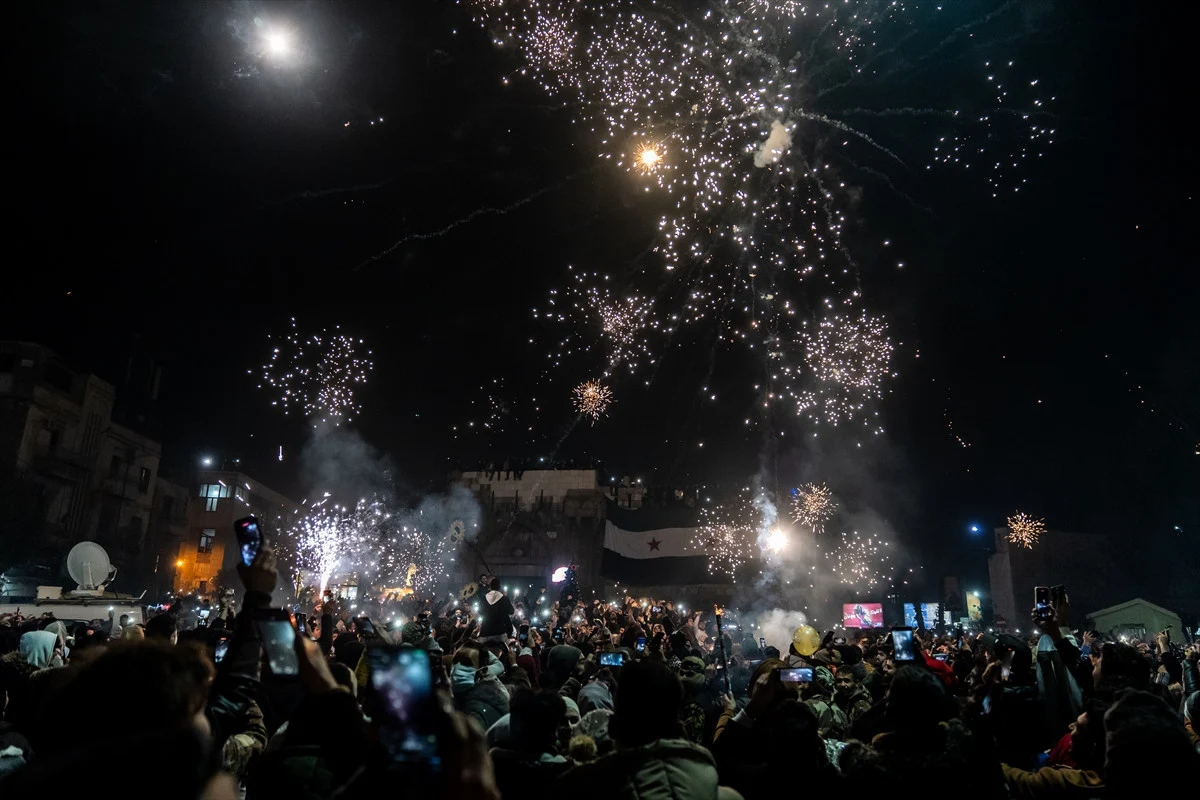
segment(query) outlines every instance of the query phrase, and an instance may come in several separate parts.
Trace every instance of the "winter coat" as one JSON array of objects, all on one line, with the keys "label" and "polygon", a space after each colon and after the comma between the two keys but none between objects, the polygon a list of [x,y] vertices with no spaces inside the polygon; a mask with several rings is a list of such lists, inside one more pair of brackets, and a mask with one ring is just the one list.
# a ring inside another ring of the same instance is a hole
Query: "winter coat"
[{"label": "winter coat", "polygon": [[605,800],[713,800],[717,797],[718,775],[712,755],[704,748],[681,739],[662,739],[640,747],[619,750],[594,762],[570,769],[556,781],[554,794],[558,797]]},{"label": "winter coat", "polygon": [[519,798],[523,800],[548,800],[559,796],[554,790],[553,780],[573,767],[573,762],[561,756],[549,754],[531,754],[503,748],[493,748],[490,752],[497,784],[503,798]]},{"label": "winter coat", "polygon": [[870,710],[873,704],[871,696],[864,686],[857,684],[849,695],[839,693],[835,694],[835,703],[846,715],[852,724],[863,714]]},{"label": "winter coat", "polygon": [[1022,770],[1003,764],[1002,769],[1011,797],[1038,800],[1044,798],[1077,798],[1089,800],[1103,794],[1104,781],[1100,775],[1093,771],[1070,768],[1059,768],[1045,767],[1032,772]]},{"label": "winter coat", "polygon": [[510,599],[500,591],[492,590],[487,593],[485,598],[487,607],[481,610],[482,619],[480,632],[480,636],[484,638],[496,636],[510,636],[513,630],[512,619],[515,609]]},{"label": "winter coat", "polygon": [[509,712],[509,697],[503,686],[495,677],[488,676],[477,681],[472,688],[455,696],[455,705],[465,714],[476,719],[485,731],[495,724],[498,720]]}]

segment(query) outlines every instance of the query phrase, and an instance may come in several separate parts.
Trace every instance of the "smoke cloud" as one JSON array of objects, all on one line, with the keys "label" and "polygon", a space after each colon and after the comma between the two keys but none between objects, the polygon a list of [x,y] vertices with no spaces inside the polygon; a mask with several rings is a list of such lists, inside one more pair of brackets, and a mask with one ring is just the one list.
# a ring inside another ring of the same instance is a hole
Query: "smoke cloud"
[{"label": "smoke cloud", "polygon": [[299,455],[301,476],[310,492],[328,493],[345,503],[378,493],[388,493],[391,489],[392,464],[389,459],[378,452],[355,431],[325,425],[318,427]]},{"label": "smoke cloud", "polygon": [[792,145],[792,135],[788,127],[778,120],[774,120],[771,125],[770,131],[767,139],[760,144],[754,155],[754,165],[759,168],[777,163]]},{"label": "smoke cloud", "polygon": [[757,628],[753,628],[749,631],[757,637],[764,637],[768,646],[776,647],[785,656],[792,639],[793,633],[797,627],[808,624],[808,618],[804,613],[793,610],[788,610],[777,608],[772,608],[757,615]]}]

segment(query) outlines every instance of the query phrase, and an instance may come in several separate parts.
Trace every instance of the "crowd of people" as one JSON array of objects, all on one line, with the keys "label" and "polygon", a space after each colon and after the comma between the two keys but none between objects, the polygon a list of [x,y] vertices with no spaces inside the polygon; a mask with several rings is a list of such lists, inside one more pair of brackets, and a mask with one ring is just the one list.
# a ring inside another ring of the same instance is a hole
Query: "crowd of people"
[{"label": "crowd of people", "polygon": [[[472,601],[413,608],[400,625],[384,625],[330,597],[308,614],[277,614],[268,608],[278,575],[268,546],[238,571],[244,586],[240,605],[226,604],[204,626],[182,631],[178,615],[167,611],[139,626],[120,619],[72,627],[47,618],[0,620],[0,796],[14,798],[81,791],[97,780],[122,797],[305,798],[396,796],[467,798],[760,798],[851,791],[914,794],[930,784],[985,797],[1120,797],[1194,785],[1200,754],[1195,727],[1199,644],[1180,649],[1164,631],[1151,643],[1127,643],[1073,630],[1066,596],[1035,616],[1036,636],[914,632],[911,645],[890,631],[820,632],[804,624],[785,642],[742,637],[745,628],[722,625],[721,609],[684,611],[668,600],[579,601],[574,585],[526,618],[498,580],[487,578]],[[379,654],[399,654],[417,678],[380,690]],[[271,618],[292,626],[285,654],[272,651]],[[423,684],[427,676],[430,714],[417,713]]]}]

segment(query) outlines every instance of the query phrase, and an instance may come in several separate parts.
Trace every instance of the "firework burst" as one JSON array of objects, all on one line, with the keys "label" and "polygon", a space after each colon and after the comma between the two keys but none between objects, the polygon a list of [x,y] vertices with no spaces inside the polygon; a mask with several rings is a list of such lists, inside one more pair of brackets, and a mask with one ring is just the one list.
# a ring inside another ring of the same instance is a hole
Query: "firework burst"
[{"label": "firework burst", "polygon": [[[575,0],[460,0],[499,45],[519,55],[521,72],[575,112],[578,129],[591,132],[598,158],[628,171],[647,193],[658,198],[658,252],[669,275],[654,295],[663,333],[673,334],[683,325],[715,321],[722,337],[778,360],[767,400],[792,402],[802,418],[816,424],[860,423],[879,432],[877,404],[890,371],[892,347],[882,322],[864,312],[859,268],[847,237],[849,211],[865,188],[881,187],[915,208],[912,161],[988,175],[993,193],[1024,186],[1021,165],[1040,156],[1055,134],[1046,124],[1051,96],[1036,76],[990,62],[958,64],[968,75],[980,74],[978,98],[960,106],[961,94],[928,108],[926,69],[949,55],[949,46],[966,33],[982,41],[986,23],[1021,14],[1018,4],[1001,2],[975,20],[942,7],[862,0],[812,4],[798,0],[718,0],[701,4],[632,0],[586,3]],[[901,97],[920,83],[913,105],[854,107],[850,97]],[[801,310],[823,306],[826,317],[810,328]],[[914,153],[900,127],[921,131],[921,147]]]},{"label": "firework burst", "polygon": [[325,422],[337,425],[350,421],[361,410],[355,394],[365,384],[373,366],[370,350],[363,347],[363,340],[326,330],[306,336],[300,333],[293,317],[291,330],[273,350],[270,359],[261,369],[259,389],[270,388],[278,394],[272,405],[282,408],[286,415],[296,408],[317,425]]},{"label": "firework burst", "polygon": [[593,424],[605,414],[612,399],[612,391],[596,380],[590,380],[581,384],[574,389],[574,401],[576,412],[591,419]]},{"label": "firework burst", "polygon": [[867,589],[889,584],[892,579],[892,569],[888,553],[890,544],[879,537],[868,535],[863,535],[856,531],[850,532],[842,531],[838,546],[828,553],[827,557],[835,574],[841,583]]},{"label": "firework burst", "polygon": [[1020,545],[1031,550],[1038,542],[1042,534],[1047,530],[1043,519],[1037,518],[1023,512],[1017,511],[1007,519],[1008,530],[1008,542]]},{"label": "firework burst", "polygon": [[809,528],[815,533],[819,533],[823,531],[825,523],[831,519],[838,506],[834,500],[832,493],[825,484],[815,484],[811,483],[797,489],[793,493],[793,517],[795,521]]},{"label": "firework burst", "polygon": [[362,566],[363,557],[376,551],[381,526],[389,516],[378,500],[360,499],[353,508],[330,503],[327,497],[313,505],[308,514],[300,520],[290,533],[298,556],[298,567],[319,579],[320,591],[324,591],[331,577],[339,573],[357,573]]},{"label": "firework burst", "polygon": [[693,536],[691,549],[707,554],[709,574],[724,575],[734,578],[738,570],[750,556],[756,539],[756,532],[747,503],[743,501],[727,506],[720,506],[702,509],[700,525]]}]

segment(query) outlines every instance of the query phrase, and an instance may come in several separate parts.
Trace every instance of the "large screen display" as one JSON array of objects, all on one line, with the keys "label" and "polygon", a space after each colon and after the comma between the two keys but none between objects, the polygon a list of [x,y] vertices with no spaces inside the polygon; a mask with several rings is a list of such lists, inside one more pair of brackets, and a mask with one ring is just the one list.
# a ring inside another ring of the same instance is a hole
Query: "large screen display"
[{"label": "large screen display", "polygon": [[[927,629],[934,629],[938,623],[938,603],[920,603],[921,613],[923,620],[923,627]],[[905,626],[913,628],[919,627],[917,621],[917,617],[916,604],[910,603],[903,603]]]},{"label": "large screen display", "polygon": [[853,628],[879,628],[884,627],[883,607],[881,603],[854,603],[843,605],[843,627],[848,629]]}]

